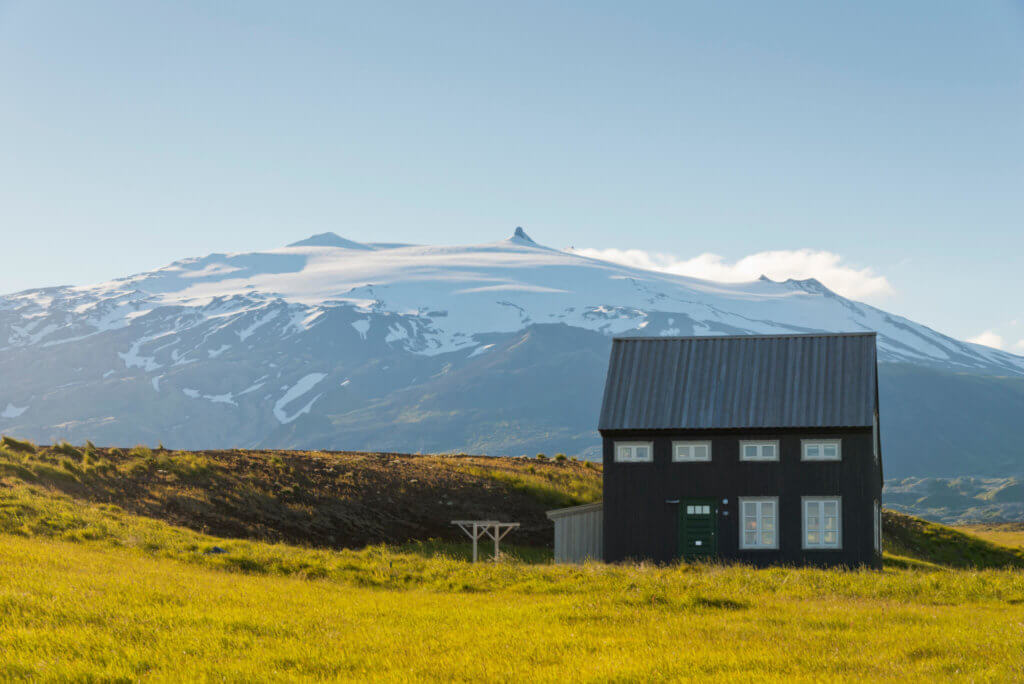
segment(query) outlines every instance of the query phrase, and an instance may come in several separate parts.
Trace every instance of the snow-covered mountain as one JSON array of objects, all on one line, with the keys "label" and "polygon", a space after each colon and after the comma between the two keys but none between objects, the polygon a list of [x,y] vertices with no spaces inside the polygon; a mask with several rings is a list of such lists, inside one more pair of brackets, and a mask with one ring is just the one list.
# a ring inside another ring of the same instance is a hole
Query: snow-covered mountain
[{"label": "snow-covered mountain", "polygon": [[[460,449],[516,454],[528,449],[592,453],[598,441],[594,427],[608,344],[612,334],[684,335],[877,330],[881,361],[914,369],[983,378],[1024,379],[1023,357],[955,340],[909,320],[839,296],[815,280],[724,284],[628,267],[538,245],[519,228],[511,238],[499,242],[453,247],[351,242],[329,232],[267,252],[219,254],[179,261],[157,270],[91,286],[45,288],[0,296],[0,430],[44,440],[89,438],[111,442],[163,441],[167,446],[306,446],[327,448]],[[468,399],[476,387],[485,394]]]}]

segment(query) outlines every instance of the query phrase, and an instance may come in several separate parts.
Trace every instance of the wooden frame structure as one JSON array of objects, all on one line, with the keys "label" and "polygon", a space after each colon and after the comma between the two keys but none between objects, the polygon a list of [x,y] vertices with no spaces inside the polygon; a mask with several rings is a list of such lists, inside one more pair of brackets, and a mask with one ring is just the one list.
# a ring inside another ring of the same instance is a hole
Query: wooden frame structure
[{"label": "wooden frame structure", "polygon": [[494,561],[498,560],[500,552],[499,543],[510,532],[519,527],[521,523],[511,522],[504,522],[489,520],[453,520],[452,524],[457,526],[471,538],[473,543],[473,551],[472,562],[478,562],[478,541],[486,535],[494,540]]}]

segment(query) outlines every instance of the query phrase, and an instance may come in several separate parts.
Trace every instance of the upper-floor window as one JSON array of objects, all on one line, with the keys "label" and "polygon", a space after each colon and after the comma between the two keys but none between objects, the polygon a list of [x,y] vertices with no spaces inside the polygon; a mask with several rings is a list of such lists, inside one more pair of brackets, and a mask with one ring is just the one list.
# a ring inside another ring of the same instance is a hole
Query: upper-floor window
[{"label": "upper-floor window", "polygon": [[802,440],[802,460],[809,461],[836,461],[841,460],[841,439],[815,440]]},{"label": "upper-floor window", "polygon": [[740,461],[779,461],[779,443],[776,439],[775,441],[740,441]]},{"label": "upper-floor window", "polygon": [[740,542],[740,549],[778,549],[777,522],[778,498],[739,498],[741,535]]},{"label": "upper-floor window", "polygon": [[653,446],[651,442],[615,442],[615,461],[620,462],[651,462],[653,459]]},{"label": "upper-floor window", "polygon": [[677,441],[673,443],[673,461],[680,462],[704,462],[711,461],[711,441]]},{"label": "upper-floor window", "polygon": [[827,497],[817,498],[805,497],[803,501],[804,511],[804,549],[841,549],[841,499],[837,497]]}]

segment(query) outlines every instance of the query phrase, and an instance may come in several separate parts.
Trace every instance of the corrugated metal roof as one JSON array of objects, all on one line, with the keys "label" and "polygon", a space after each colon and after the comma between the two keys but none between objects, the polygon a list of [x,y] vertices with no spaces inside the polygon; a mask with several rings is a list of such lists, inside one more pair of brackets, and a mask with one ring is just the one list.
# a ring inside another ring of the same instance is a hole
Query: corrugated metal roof
[{"label": "corrugated metal roof", "polygon": [[651,337],[616,338],[613,342],[599,426],[600,430],[871,426],[876,407],[877,377],[875,332],[776,336],[687,337],[681,338]]}]

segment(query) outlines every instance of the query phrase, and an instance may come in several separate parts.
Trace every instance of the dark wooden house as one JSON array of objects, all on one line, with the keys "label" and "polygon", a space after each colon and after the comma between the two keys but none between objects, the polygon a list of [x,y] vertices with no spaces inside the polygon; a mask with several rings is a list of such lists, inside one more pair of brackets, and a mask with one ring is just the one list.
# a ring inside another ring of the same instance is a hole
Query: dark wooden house
[{"label": "dark wooden house", "polygon": [[606,561],[722,558],[757,564],[865,565],[880,568],[882,470],[879,430],[876,346],[875,333],[665,338],[617,338],[613,342],[599,426],[604,445],[603,546]]}]

